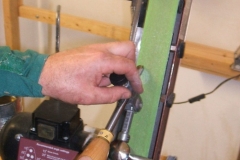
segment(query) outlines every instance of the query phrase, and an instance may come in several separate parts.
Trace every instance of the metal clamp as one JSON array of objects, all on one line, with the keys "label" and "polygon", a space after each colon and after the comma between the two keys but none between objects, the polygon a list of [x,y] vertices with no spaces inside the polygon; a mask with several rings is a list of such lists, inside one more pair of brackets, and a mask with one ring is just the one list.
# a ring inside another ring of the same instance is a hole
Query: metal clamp
[{"label": "metal clamp", "polygon": [[136,51],[135,56],[136,54],[136,60],[138,57],[141,45],[141,40],[143,32],[143,25],[145,20],[146,8],[147,4],[147,0],[129,0],[132,1],[131,6],[132,20],[130,36],[130,40],[133,41],[136,46]]},{"label": "metal clamp", "polygon": [[149,159],[141,156],[133,155],[130,153],[130,149],[129,145],[126,142],[118,141],[114,143],[109,155],[109,158],[112,160],[151,160],[153,159]]},{"label": "metal clamp", "polygon": [[240,45],[236,51],[235,50],[234,57],[234,62],[232,66],[231,67],[232,69],[240,72]]}]

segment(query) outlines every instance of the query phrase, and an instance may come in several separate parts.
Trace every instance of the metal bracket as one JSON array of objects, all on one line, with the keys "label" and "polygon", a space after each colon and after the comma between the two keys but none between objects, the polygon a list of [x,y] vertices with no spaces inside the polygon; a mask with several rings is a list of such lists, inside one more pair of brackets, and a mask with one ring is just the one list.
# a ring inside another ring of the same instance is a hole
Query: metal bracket
[{"label": "metal bracket", "polygon": [[233,70],[238,71],[240,72],[240,45],[236,51],[235,50],[234,57],[234,62],[232,66],[231,67]]},{"label": "metal bracket", "polygon": [[145,19],[146,11],[148,0],[129,0],[132,2],[131,4],[132,22],[130,36],[130,40],[133,41],[136,46],[136,59],[137,59],[139,54],[141,42],[141,40],[143,32],[143,27]]}]

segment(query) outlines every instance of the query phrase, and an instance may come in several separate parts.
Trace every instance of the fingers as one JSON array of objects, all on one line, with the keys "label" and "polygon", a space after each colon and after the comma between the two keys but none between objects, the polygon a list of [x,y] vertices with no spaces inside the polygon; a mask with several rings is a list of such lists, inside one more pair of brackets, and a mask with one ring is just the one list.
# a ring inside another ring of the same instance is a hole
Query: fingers
[{"label": "fingers", "polygon": [[113,73],[117,74],[122,75],[124,74],[129,81],[133,89],[136,93],[142,93],[143,91],[143,89],[139,73],[135,64],[132,60],[126,58],[121,56],[111,56],[111,58],[106,59],[103,63],[106,65],[102,69],[103,74],[109,74]]},{"label": "fingers", "polygon": [[[116,63],[115,62],[116,66],[114,67],[114,73],[119,74],[124,74],[131,84],[132,87],[134,91],[138,93],[142,93],[143,91],[142,84],[138,71],[136,67],[135,60],[135,48],[136,48],[133,42],[129,41],[124,41],[126,42],[117,42],[109,44],[108,49],[108,51],[114,54],[115,55],[125,57],[134,61],[127,61],[125,58],[120,64]],[[118,65],[120,66],[117,67],[117,64]],[[123,73],[120,73],[121,72]]]},{"label": "fingers", "polygon": [[[113,73],[120,74],[124,74],[131,84],[134,91],[138,93],[142,93],[143,91],[142,84],[136,67],[135,60],[135,46],[133,42],[129,41],[121,41],[117,42],[114,42],[102,44],[99,44],[91,45],[91,48],[96,49],[102,51],[102,53],[109,54],[110,56],[111,57],[104,55],[103,59],[100,60],[104,63],[105,68],[103,66],[101,72],[105,75]],[[102,83],[98,86],[103,86],[108,83]]]},{"label": "fingers", "polygon": [[93,48],[96,48],[103,51],[103,52],[110,53],[116,55],[125,57],[134,61],[135,63],[135,46],[133,42],[129,41],[117,41],[119,42],[114,42],[102,44],[92,45]]},{"label": "fingers", "polygon": [[126,99],[131,97],[131,93],[127,88],[120,86],[114,86],[112,87],[96,87],[93,92],[95,94],[91,96],[93,97],[88,97],[84,99],[81,100],[81,104],[102,104],[113,103],[119,100],[120,99]]},{"label": "fingers", "polygon": [[119,100],[120,99],[127,99],[131,97],[131,92],[127,88],[120,86],[114,86],[110,87],[97,87],[93,88],[89,91],[84,91],[87,93],[82,94],[80,93],[76,95],[76,94],[69,93],[69,95],[64,95],[61,97],[52,97],[58,99],[73,104],[89,105],[100,104],[108,104],[113,103]]},{"label": "fingers", "polygon": [[111,83],[109,77],[105,76],[103,76],[98,86],[101,87],[109,86]]},{"label": "fingers", "polygon": [[91,47],[93,47],[99,49],[104,53],[108,53],[112,56],[111,57],[110,59],[109,57],[104,60],[105,68],[102,69],[103,74],[109,74],[113,73],[120,74],[124,74],[131,84],[134,91],[138,93],[142,93],[143,91],[142,85],[139,74],[136,67],[135,60],[135,46],[133,42],[129,41],[122,41],[120,42],[115,42],[103,44],[98,44]]},{"label": "fingers", "polygon": [[117,42],[109,44],[108,48],[107,48],[109,52],[115,55],[122,56],[130,59],[134,61],[135,63],[135,46],[133,42],[129,41],[124,41],[126,42]]}]

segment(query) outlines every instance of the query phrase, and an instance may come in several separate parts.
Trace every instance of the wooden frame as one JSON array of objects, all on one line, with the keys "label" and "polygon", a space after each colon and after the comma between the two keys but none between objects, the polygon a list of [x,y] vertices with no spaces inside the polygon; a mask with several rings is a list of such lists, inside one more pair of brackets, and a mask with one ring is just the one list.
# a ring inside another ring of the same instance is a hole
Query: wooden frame
[{"label": "wooden frame", "polygon": [[[221,76],[228,77],[234,76],[240,73],[236,71],[233,71],[230,67],[234,60],[234,53],[229,51],[190,42],[187,42],[184,57],[181,62],[182,66],[201,71]],[[22,0],[3,0],[4,16],[5,37],[6,41],[6,45],[10,46],[12,49],[16,49],[20,50],[19,22],[18,18],[20,17],[42,22],[50,24],[55,24],[55,17],[56,13],[51,11],[46,10],[23,5]],[[61,26],[64,27],[94,34],[117,40],[129,40],[130,29],[118,26],[97,21],[65,14],[61,14]]]}]

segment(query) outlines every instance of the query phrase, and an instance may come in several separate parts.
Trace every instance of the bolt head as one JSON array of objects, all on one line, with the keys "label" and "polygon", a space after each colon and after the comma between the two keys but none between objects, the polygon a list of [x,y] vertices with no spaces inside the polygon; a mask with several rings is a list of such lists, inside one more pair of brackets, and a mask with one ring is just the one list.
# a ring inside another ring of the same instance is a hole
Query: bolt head
[{"label": "bolt head", "polygon": [[15,138],[16,141],[20,141],[21,137],[23,137],[23,135],[21,134],[16,134],[14,138]]}]

